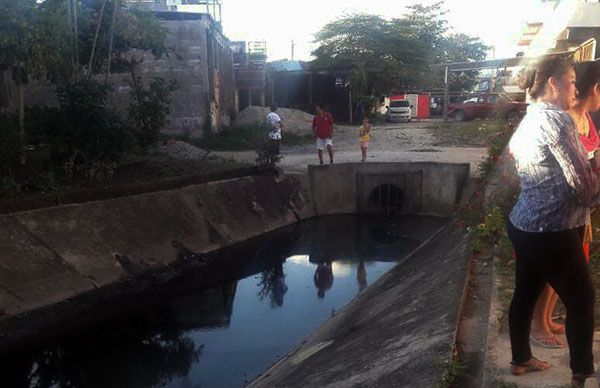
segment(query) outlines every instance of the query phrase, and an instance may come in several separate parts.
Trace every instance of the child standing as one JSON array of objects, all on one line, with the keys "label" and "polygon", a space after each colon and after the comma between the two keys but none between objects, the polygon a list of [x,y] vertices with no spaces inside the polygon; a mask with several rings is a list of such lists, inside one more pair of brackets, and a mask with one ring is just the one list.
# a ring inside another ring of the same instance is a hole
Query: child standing
[{"label": "child standing", "polygon": [[362,121],[362,125],[360,128],[360,145],[362,156],[361,162],[366,162],[367,156],[367,152],[369,144],[370,139],[371,125],[367,117],[364,117]]}]

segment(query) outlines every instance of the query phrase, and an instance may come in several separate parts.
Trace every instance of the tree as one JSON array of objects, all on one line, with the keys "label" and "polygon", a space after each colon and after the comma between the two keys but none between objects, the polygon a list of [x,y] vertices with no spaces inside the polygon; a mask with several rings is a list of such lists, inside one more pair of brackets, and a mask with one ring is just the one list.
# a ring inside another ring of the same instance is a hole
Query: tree
[{"label": "tree", "polygon": [[136,69],[143,61],[145,52],[149,50],[158,57],[168,52],[165,42],[168,31],[152,12],[137,8],[126,9],[121,7],[122,1],[114,0],[83,0],[80,21],[80,46],[79,61],[88,64],[87,74],[109,73],[112,69],[119,71],[125,70],[131,74],[133,83],[137,82]]},{"label": "tree", "polygon": [[[315,36],[318,47],[313,53],[316,58],[314,62],[315,67],[332,71],[344,75],[348,79],[355,94],[384,95],[398,90],[427,89],[439,88],[443,82],[443,78],[438,71],[431,69],[430,65],[451,61],[464,61],[484,59],[486,47],[477,38],[462,34],[450,34],[443,0],[430,5],[416,4],[409,6],[407,15],[389,20],[376,15],[361,14],[347,15],[323,27]],[[454,80],[453,87],[468,85],[476,74],[472,72],[461,75]]]},{"label": "tree", "polygon": [[[443,45],[443,52],[447,61],[454,62],[466,62],[474,60],[481,60],[485,59],[488,47],[483,44],[479,39],[468,35],[460,33],[461,34],[453,34],[446,38]],[[476,84],[479,71],[474,70],[470,71],[465,71],[456,73],[452,73],[450,80],[450,88],[453,90],[470,90]],[[436,80],[439,85],[443,85],[443,78],[440,70],[439,76]]]},{"label": "tree", "polygon": [[25,164],[25,155],[24,151],[25,139],[25,122],[24,87],[28,82],[29,74],[41,76],[45,69],[42,51],[43,44],[38,27],[39,21],[36,0],[21,0],[17,1],[5,0],[0,0],[0,45],[0,71],[11,70],[13,78],[18,90],[18,118],[19,136],[21,151],[21,164]]},{"label": "tree", "polygon": [[326,25],[316,35],[316,41],[320,46],[312,53],[316,58],[314,65],[318,68],[325,68],[345,75],[351,83],[355,94],[370,94],[375,92],[384,94],[390,92],[400,84],[410,81],[411,72],[425,64],[426,48],[423,43],[415,39],[405,27],[393,21],[388,21],[376,15],[356,14],[343,17]]},{"label": "tree", "polygon": [[[451,33],[446,17],[447,11],[444,7],[444,1],[438,1],[429,5],[415,4],[408,7],[409,12],[404,21],[410,29],[415,32],[418,39],[426,43],[430,48],[428,58],[429,65],[451,62],[465,62],[485,59],[487,47],[477,38],[461,33],[457,34]],[[436,70],[425,66],[420,73],[420,87],[431,90],[443,89],[444,70],[440,68]],[[470,88],[475,82],[479,71],[468,71],[470,72],[452,73],[450,80],[450,88],[456,90],[462,90]]]}]

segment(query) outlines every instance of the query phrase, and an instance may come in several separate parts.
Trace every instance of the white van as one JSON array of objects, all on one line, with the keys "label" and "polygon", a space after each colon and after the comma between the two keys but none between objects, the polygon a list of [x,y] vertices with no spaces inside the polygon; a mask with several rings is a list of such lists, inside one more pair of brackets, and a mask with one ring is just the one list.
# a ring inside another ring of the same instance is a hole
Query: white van
[{"label": "white van", "polygon": [[411,122],[411,105],[409,100],[405,99],[401,99],[399,100],[391,100],[387,109],[386,116],[386,120],[391,122],[396,121],[402,121]]}]

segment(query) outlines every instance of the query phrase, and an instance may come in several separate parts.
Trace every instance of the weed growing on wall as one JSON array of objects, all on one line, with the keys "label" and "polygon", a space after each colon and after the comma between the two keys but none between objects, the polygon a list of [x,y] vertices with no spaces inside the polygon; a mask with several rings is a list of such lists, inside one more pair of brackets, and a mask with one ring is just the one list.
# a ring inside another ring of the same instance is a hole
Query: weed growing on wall
[{"label": "weed growing on wall", "polygon": [[434,387],[439,388],[448,388],[454,386],[456,382],[456,380],[464,374],[467,367],[457,359],[454,357],[452,357],[443,361],[444,374],[441,382],[434,384]]},{"label": "weed growing on wall", "polygon": [[514,129],[506,122],[499,132],[488,139],[488,153],[480,165],[481,173],[479,188],[472,199],[458,211],[458,219],[471,230],[471,248],[473,252],[493,254],[495,260],[496,272],[499,277],[498,294],[500,309],[498,318],[500,327],[505,328],[507,321],[507,313],[514,289],[514,266],[515,262],[512,244],[508,238],[506,231],[506,222],[519,190],[519,183],[512,159],[506,148]]},{"label": "weed growing on wall", "polygon": [[481,180],[484,181],[489,177],[499,163],[502,163],[502,156],[514,131],[513,127],[505,123],[495,135],[488,138],[487,145],[487,156],[480,162],[479,167],[481,174]]}]

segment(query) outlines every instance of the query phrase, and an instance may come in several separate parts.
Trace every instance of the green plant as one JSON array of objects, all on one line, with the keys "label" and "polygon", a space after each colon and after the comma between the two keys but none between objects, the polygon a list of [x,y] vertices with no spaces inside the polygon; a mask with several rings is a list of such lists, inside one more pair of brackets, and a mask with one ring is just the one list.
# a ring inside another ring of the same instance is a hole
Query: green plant
[{"label": "green plant", "polygon": [[443,361],[444,375],[441,382],[440,382],[434,386],[441,388],[445,388],[453,386],[458,378],[464,374],[466,367],[462,362],[454,357],[451,357]]},{"label": "green plant", "polygon": [[281,160],[282,156],[278,154],[273,153],[271,145],[267,140],[260,145],[255,150],[257,154],[256,161],[259,166],[274,168]]},{"label": "green plant", "polygon": [[144,152],[156,144],[160,137],[160,131],[167,123],[167,117],[170,111],[171,100],[173,91],[177,88],[177,83],[173,80],[166,82],[163,78],[155,77],[150,82],[147,88],[141,83],[137,82],[133,83],[131,94],[132,99],[128,109],[128,117],[130,124],[134,131],[134,135],[138,148]]},{"label": "green plant", "polygon": [[98,176],[105,176],[107,172],[99,174],[99,169],[104,168],[108,170],[114,169],[113,165],[119,161],[126,150],[130,148],[132,143],[130,131],[125,122],[117,113],[109,109],[106,102],[107,87],[95,81],[81,81],[58,89],[60,106],[47,113],[46,132],[52,156],[56,164],[61,166],[70,178],[75,180],[81,178],[94,180]]},{"label": "green plant", "polygon": [[373,96],[365,95],[361,95],[354,98],[357,103],[359,100],[363,107],[365,116],[368,117],[373,123],[373,119],[377,117],[378,113],[375,111],[375,107],[379,104],[379,98]]},{"label": "green plant", "polygon": [[480,162],[479,166],[481,174],[481,179],[484,180],[489,177],[500,159],[514,131],[513,128],[506,123],[500,126],[501,130],[488,138],[487,147],[487,156]]},{"label": "green plant", "polygon": [[4,196],[8,196],[13,195],[20,192],[21,190],[21,185],[11,177],[9,176],[4,176],[0,182],[0,195]]},{"label": "green plant", "polygon": [[[216,133],[208,130],[202,139],[189,139],[190,142],[199,147],[206,150],[225,151],[232,151],[255,150],[265,141],[268,131],[267,125],[258,124],[260,125],[233,126],[225,127],[220,131]],[[286,132],[284,128],[281,143],[282,146],[300,146],[310,144],[315,140],[313,134],[302,135]]]},{"label": "green plant", "polygon": [[208,131],[203,138],[194,140],[194,144],[204,149],[209,150],[237,151],[246,150],[254,150],[266,139],[267,129],[265,125],[250,125],[248,126],[237,126],[225,127],[220,131],[216,133]]},{"label": "green plant", "polygon": [[39,188],[42,193],[51,193],[59,191],[60,185],[53,170],[52,170],[42,173],[38,180],[38,184]]},{"label": "green plant", "polygon": [[0,118],[0,178],[10,173],[10,168],[15,162],[19,154],[20,147],[19,132],[17,121],[14,116],[2,115]]},{"label": "green plant", "polygon": [[472,250],[476,252],[481,251],[484,247],[494,243],[500,236],[500,234],[504,232],[505,221],[505,217],[502,211],[499,207],[493,207],[489,213],[487,213],[482,223],[481,223],[474,228],[473,237]]}]

